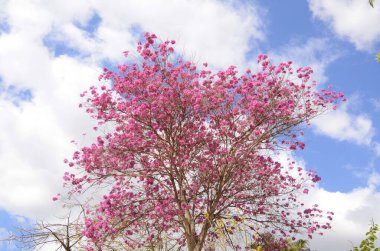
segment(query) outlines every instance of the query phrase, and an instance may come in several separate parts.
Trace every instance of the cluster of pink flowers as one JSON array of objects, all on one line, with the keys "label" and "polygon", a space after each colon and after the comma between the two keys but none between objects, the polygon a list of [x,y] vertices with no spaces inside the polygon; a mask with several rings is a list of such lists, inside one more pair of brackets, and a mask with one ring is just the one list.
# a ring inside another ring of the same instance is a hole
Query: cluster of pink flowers
[{"label": "cluster of pink flowers", "polygon": [[241,76],[233,65],[224,71],[213,72],[205,62],[201,70],[174,53],[174,41],[158,42],[156,35],[147,33],[144,42],[138,44],[137,50],[141,57],[141,62],[119,65],[118,71],[105,70],[98,80],[111,82],[108,86],[92,87],[81,96],[86,97],[83,107],[99,122],[99,127],[113,129],[98,137],[97,141],[75,153],[73,160],[67,163],[86,172],[82,178],[65,173],[65,182],[73,186],[74,192],[81,192],[85,187],[106,184],[110,187],[110,191],[87,218],[83,233],[98,247],[117,238],[134,249],[159,240],[164,233],[180,245],[188,245],[189,249],[218,237],[220,233],[216,223],[223,222],[225,234],[232,235],[239,230],[234,224],[246,225],[253,233],[265,231],[278,234],[285,239],[304,231],[310,235],[330,228],[331,213],[325,213],[316,206],[307,209],[297,198],[299,194],[308,193],[310,186],[321,179],[314,173],[298,169],[299,177],[294,177],[278,162],[271,157],[272,153],[285,149],[289,151],[304,149],[305,145],[300,138],[303,133],[298,126],[309,121],[323,112],[335,106],[338,101],[344,98],[343,94],[330,90],[318,91],[314,83],[309,83],[312,68],[307,67],[294,70],[290,61],[273,66],[266,55],[259,55],[258,62],[263,70],[253,74],[248,70]]}]

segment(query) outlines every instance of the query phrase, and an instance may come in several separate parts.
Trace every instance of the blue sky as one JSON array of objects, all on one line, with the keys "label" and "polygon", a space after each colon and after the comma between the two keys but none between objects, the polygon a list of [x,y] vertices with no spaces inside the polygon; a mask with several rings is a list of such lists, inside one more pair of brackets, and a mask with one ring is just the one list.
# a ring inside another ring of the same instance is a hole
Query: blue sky
[{"label": "blue sky", "polygon": [[[331,28],[320,20],[312,17],[307,1],[289,0],[291,1],[269,1],[264,5],[267,10],[267,39],[261,48],[266,53],[279,47],[283,47],[294,41],[300,44],[304,43],[311,37],[322,37],[327,38],[334,48],[333,54],[339,52],[339,58],[330,63],[325,73],[328,78],[326,83],[345,93],[348,98],[355,96],[355,104],[350,105],[350,109],[354,114],[363,113],[370,117],[375,131],[380,126],[379,111],[372,102],[380,97],[380,88],[378,84],[380,77],[379,64],[374,61],[375,50],[363,51],[357,51],[354,45],[337,36]],[[338,191],[347,192],[359,186],[365,186],[370,172],[379,172],[379,157],[368,147],[345,141],[337,141],[325,135],[321,135],[310,130],[306,137],[307,149],[300,154],[311,167],[316,169],[322,177],[321,186],[331,191]],[[374,135],[373,140],[380,140],[379,135]],[[368,12],[374,11],[368,7]],[[358,174],[364,172],[364,177]]]},{"label": "blue sky", "polygon": [[[74,147],[69,143],[71,139],[90,141],[91,137],[81,135],[94,124],[77,106],[79,102],[78,94],[96,82],[102,67],[115,65],[123,60],[122,52],[133,48],[143,31],[152,31],[164,39],[177,39],[177,48],[184,56],[196,62],[209,62],[213,68],[224,68],[230,65],[236,65],[241,69],[252,67],[258,53],[266,53],[275,61],[290,60],[299,65],[311,65],[315,71],[314,76],[321,88],[330,85],[346,94],[348,101],[335,112],[324,115],[305,131],[306,149],[291,156],[307,169],[315,169],[322,178],[320,185],[312,192],[310,201],[314,201],[338,213],[334,230],[323,238],[311,243],[313,248],[320,250],[347,250],[351,247],[347,240],[358,241],[365,232],[371,217],[380,222],[380,131],[380,63],[375,61],[375,55],[380,49],[380,28],[376,26],[376,21],[380,21],[380,3],[371,8],[366,0],[252,1],[185,1],[111,1],[107,4],[97,1],[90,3],[68,3],[64,1],[31,1],[23,3],[11,0],[0,0],[0,134],[0,205],[0,230],[9,229],[12,224],[17,224],[15,215],[30,218],[53,217],[61,212],[57,205],[50,205],[50,198],[61,189],[61,174],[65,171],[61,161],[72,153]],[[0,246],[0,250],[7,250],[5,246]]]}]

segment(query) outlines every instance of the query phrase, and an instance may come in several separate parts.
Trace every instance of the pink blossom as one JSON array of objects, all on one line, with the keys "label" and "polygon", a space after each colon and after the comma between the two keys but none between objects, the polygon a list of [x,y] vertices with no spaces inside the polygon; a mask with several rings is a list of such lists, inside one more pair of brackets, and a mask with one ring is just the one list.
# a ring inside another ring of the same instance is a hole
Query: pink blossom
[{"label": "pink blossom", "polygon": [[298,68],[295,74],[290,61],[274,65],[264,53],[257,57],[261,69],[253,74],[250,70],[240,75],[235,66],[214,72],[208,69],[198,70],[196,65],[182,59],[174,52],[173,41],[160,42],[154,34],[147,33],[137,47],[138,58],[135,63],[120,66],[114,71],[105,68],[99,79],[111,81],[112,85],[93,86],[83,94],[86,112],[98,122],[97,131],[99,135],[93,143],[83,147],[74,153],[72,161],[64,160],[70,168],[77,168],[78,175],[64,173],[65,186],[71,186],[70,194],[85,193],[88,189],[107,188],[108,192],[95,207],[89,207],[83,233],[90,241],[88,250],[106,245],[115,239],[121,240],[133,250],[158,241],[162,232],[182,246],[192,237],[192,242],[201,245],[206,240],[220,237],[220,233],[215,226],[222,222],[229,230],[228,235],[234,235],[243,225],[243,220],[237,222],[238,226],[233,226],[228,219],[244,219],[244,226],[256,231],[264,230],[279,235],[285,240],[296,236],[300,232],[306,232],[311,236],[320,230],[329,229],[330,213],[325,213],[316,206],[307,209],[297,196],[301,191],[307,195],[311,186],[321,178],[313,172],[306,172],[293,162],[289,163],[289,169],[271,157],[271,153],[287,149],[304,149],[300,127],[343,99],[343,94],[330,90],[317,91],[314,83],[308,83],[313,70],[309,67]]}]

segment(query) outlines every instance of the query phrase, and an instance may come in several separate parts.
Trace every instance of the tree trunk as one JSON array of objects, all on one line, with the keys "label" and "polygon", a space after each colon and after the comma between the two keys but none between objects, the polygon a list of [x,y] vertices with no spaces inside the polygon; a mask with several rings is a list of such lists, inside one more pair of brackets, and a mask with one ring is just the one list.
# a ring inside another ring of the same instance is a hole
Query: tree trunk
[{"label": "tree trunk", "polygon": [[202,227],[202,229],[200,233],[199,238],[196,238],[195,225],[192,227],[186,229],[190,229],[189,233],[185,232],[188,250],[191,251],[201,251],[204,245],[206,238],[209,227],[210,229],[210,225],[209,221],[205,221]]},{"label": "tree trunk", "polygon": [[192,218],[188,210],[186,210],[184,218],[184,223],[186,240],[188,249],[190,251],[195,251],[196,249],[197,244],[195,227],[195,223]]}]

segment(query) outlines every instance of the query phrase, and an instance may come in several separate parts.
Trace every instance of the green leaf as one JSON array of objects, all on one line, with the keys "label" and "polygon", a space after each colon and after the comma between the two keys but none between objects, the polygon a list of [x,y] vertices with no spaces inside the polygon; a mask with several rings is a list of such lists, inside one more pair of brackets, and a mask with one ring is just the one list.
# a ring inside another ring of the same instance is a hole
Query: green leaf
[{"label": "green leaf", "polygon": [[374,7],[374,0],[369,0],[369,4],[370,4],[373,9]]},{"label": "green leaf", "polygon": [[376,60],[380,62],[380,54],[379,52],[376,56]]}]

